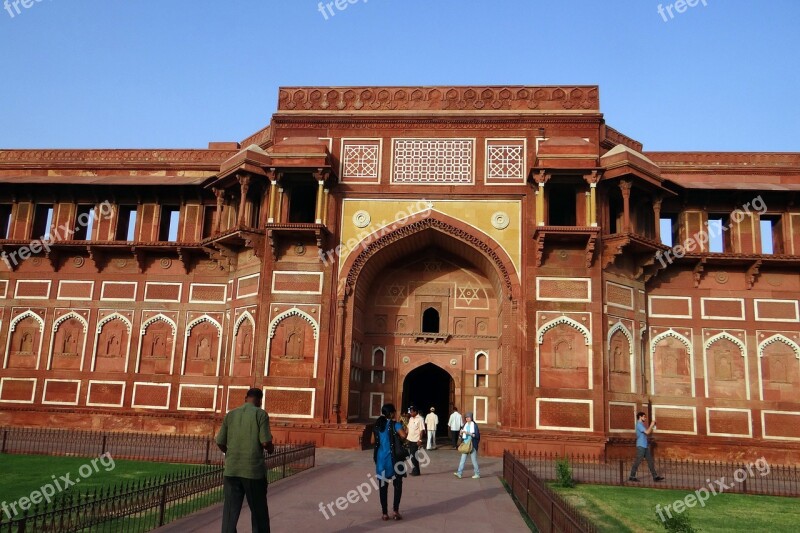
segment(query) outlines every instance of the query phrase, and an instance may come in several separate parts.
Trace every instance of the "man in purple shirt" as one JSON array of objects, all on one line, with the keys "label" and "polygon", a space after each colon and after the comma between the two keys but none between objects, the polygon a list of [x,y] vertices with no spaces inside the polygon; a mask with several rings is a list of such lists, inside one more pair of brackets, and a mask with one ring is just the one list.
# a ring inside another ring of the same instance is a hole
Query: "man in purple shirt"
[{"label": "man in purple shirt", "polygon": [[636,440],[637,454],[629,476],[628,481],[635,482],[639,481],[636,477],[637,469],[644,458],[646,460],[654,481],[661,481],[665,478],[658,475],[655,468],[653,458],[649,447],[648,436],[651,435],[656,425],[656,421],[654,419],[649,426],[646,425],[647,421],[647,415],[643,412],[637,412],[636,435]]}]

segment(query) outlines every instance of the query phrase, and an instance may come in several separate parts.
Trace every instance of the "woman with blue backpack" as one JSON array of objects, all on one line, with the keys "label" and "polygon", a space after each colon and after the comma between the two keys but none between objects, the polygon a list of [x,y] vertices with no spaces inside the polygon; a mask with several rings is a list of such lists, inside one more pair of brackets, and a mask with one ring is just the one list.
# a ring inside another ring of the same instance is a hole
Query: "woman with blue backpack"
[{"label": "woman with blue backpack", "polygon": [[393,520],[402,520],[399,509],[402,493],[402,483],[406,473],[406,465],[402,463],[408,458],[409,453],[403,442],[406,437],[403,423],[395,420],[397,414],[394,404],[388,403],[381,408],[381,415],[376,421],[373,431],[373,435],[375,443],[374,454],[374,459],[376,466],[376,477],[380,483],[379,492],[382,511],[382,520],[388,521],[388,483],[390,479],[394,488],[393,507]]}]

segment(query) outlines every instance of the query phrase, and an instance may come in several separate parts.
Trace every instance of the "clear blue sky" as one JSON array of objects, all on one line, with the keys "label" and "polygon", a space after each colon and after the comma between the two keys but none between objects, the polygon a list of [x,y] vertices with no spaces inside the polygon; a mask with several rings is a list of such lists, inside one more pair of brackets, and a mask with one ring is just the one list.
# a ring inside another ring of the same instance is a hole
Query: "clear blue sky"
[{"label": "clear blue sky", "polygon": [[599,84],[602,109],[610,125],[643,142],[648,150],[800,151],[800,0],[706,0],[665,21],[656,9],[676,0],[361,0],[325,20],[314,0],[29,0],[33,5],[12,18],[5,9],[0,10],[1,75],[0,148],[205,147],[208,141],[238,141],[267,124],[276,106],[277,88],[283,85],[342,85]]}]

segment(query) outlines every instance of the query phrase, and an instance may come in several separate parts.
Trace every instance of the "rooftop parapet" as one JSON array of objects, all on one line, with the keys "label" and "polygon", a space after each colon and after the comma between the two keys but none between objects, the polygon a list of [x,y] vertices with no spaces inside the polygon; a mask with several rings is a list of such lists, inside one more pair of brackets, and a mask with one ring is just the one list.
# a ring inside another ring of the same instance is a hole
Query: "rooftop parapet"
[{"label": "rooftop parapet", "polygon": [[599,112],[599,86],[460,86],[456,87],[282,87],[279,91],[278,112],[358,112],[362,113],[415,111],[420,112],[459,112],[492,111],[578,113]]}]

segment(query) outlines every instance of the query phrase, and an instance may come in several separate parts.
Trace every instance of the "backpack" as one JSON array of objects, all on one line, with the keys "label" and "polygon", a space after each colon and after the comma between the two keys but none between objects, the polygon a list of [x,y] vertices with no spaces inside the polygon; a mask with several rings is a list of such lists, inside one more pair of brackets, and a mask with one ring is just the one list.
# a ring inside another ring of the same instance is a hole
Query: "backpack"
[{"label": "backpack", "polygon": [[[405,441],[398,434],[393,421],[387,420],[387,424],[389,427],[390,449],[394,463],[402,462],[410,457],[410,452],[403,441]],[[375,444],[373,455],[374,462],[377,463],[377,455],[380,444],[380,437],[382,432],[379,431],[376,424],[373,429]]]}]

